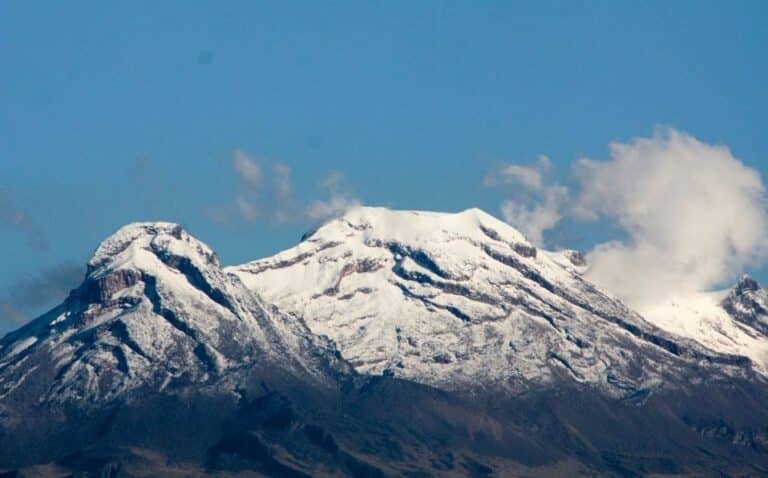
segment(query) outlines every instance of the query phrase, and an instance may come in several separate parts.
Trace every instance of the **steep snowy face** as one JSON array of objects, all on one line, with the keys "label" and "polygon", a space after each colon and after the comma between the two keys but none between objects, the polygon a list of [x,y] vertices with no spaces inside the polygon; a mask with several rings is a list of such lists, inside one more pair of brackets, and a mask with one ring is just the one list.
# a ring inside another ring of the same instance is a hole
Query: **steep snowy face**
[{"label": "steep snowy face", "polygon": [[324,371],[334,359],[330,345],[313,337],[300,321],[288,320],[267,308],[235,278],[224,273],[213,251],[177,225],[168,223],[139,223],[125,226],[101,244],[88,264],[85,280],[61,305],[0,341],[0,398],[21,392],[42,402],[50,400],[109,400],[134,389],[145,387],[155,390],[192,384],[207,385],[225,378],[236,380],[238,369],[277,363],[289,373],[303,374],[318,381],[324,380]]},{"label": "steep snowy face", "polygon": [[749,358],[756,369],[764,375],[768,374],[768,292],[749,276],[744,276],[733,289],[714,292],[702,292],[674,298],[643,310],[644,317],[657,326],[671,333],[689,338],[716,352],[741,355]]},{"label": "steep snowy face", "polygon": [[708,353],[698,345],[667,335],[581,278],[585,258],[574,251],[548,252],[537,249],[516,230],[476,208],[455,214],[364,208],[354,209],[305,236],[300,244],[273,257],[228,269],[248,286],[283,311],[305,319],[312,332],[333,338],[343,355],[362,373],[394,375],[443,388],[498,387],[519,390],[552,383],[559,378],[596,385],[617,395],[628,395],[652,388],[700,362],[720,363],[719,370],[733,368],[738,373],[749,373],[747,359]]}]

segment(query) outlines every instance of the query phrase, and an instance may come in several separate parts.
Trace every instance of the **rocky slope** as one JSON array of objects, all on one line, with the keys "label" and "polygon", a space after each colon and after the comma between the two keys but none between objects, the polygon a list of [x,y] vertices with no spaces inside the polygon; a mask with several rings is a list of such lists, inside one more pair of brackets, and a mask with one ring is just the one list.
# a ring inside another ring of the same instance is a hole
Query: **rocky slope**
[{"label": "rocky slope", "polygon": [[226,269],[239,277],[249,288],[294,317],[303,317],[312,332],[333,338],[345,358],[364,374],[388,374],[445,389],[500,388],[517,393],[563,381],[588,384],[617,397],[644,394],[670,383],[720,375],[751,376],[751,362],[744,357],[710,350],[684,337],[672,335],[655,326],[582,278],[583,256],[573,251],[549,252],[535,248],[514,228],[475,208],[455,214],[391,210],[365,207],[354,209],[305,236],[300,244],[273,257]]}]

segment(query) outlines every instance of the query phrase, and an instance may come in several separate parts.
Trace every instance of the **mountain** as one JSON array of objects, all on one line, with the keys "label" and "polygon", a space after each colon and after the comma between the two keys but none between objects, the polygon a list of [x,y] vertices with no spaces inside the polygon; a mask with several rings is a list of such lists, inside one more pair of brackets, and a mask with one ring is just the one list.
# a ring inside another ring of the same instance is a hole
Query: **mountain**
[{"label": "mountain", "polygon": [[[357,208],[310,231],[295,248],[245,265],[223,268],[214,252],[174,223],[128,224],[100,244],[89,261],[83,282],[57,307],[0,340],[0,476],[360,476],[522,476],[687,474],[696,476],[768,474],[768,387],[759,360],[736,349],[717,349],[698,339],[664,331],[583,279],[584,257],[573,251],[550,252],[535,248],[511,227],[476,209],[452,214]],[[757,331],[764,327],[765,293],[754,282],[744,281],[721,305],[742,326]]]},{"label": "mountain", "polygon": [[[100,244],[87,266],[86,278],[61,305],[0,340],[0,420],[5,437],[14,437],[0,452],[0,462],[46,455],[50,451],[69,449],[66,434],[73,433],[65,416],[93,415],[101,418],[84,420],[83,426],[92,421],[112,420],[111,411],[117,403],[122,410],[154,396],[183,396],[188,393],[240,398],[257,383],[270,382],[315,390],[338,389],[338,378],[349,374],[350,369],[329,342],[312,334],[300,321],[280,315],[247,290],[236,278],[225,274],[214,252],[174,223],[138,223],[124,227]],[[68,426],[55,431],[63,441],[40,439],[56,423]],[[40,442],[50,446],[21,447],[24,442]]]},{"label": "mountain", "polygon": [[[548,252],[535,247],[512,227],[477,209],[451,214],[361,207],[325,224],[305,237],[299,245],[271,257],[227,269],[255,292],[287,314],[303,318],[314,333],[330,337],[360,374],[386,374],[445,389],[494,388],[519,393],[565,380],[592,385],[603,392],[620,397],[644,395],[660,387],[703,374],[753,376],[752,363],[743,356],[708,349],[697,342],[662,330],[582,278],[584,258],[575,251]],[[703,369],[692,374],[691,367]]]},{"label": "mountain", "polygon": [[85,280],[60,306],[0,340],[0,398],[12,396],[21,384],[31,382],[41,385],[39,401],[106,401],[137,388],[148,387],[159,390],[185,383],[210,384],[222,378],[233,379],[241,369],[253,363],[262,368],[273,362],[305,380],[325,381],[330,368],[337,362],[330,351],[331,347],[306,329],[301,321],[289,320],[274,313],[236,279],[224,273],[217,257],[209,247],[191,237],[178,225],[167,223],[139,223],[124,227],[102,243],[88,263]]}]

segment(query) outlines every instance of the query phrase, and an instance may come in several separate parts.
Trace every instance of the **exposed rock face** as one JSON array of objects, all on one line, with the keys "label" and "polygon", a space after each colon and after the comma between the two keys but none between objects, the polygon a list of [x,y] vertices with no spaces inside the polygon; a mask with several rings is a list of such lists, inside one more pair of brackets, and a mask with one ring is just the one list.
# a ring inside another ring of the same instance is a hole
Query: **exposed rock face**
[{"label": "exposed rock face", "polygon": [[119,270],[105,276],[96,278],[88,276],[78,289],[72,292],[68,300],[73,303],[78,302],[88,304],[98,304],[104,306],[116,305],[118,302],[113,299],[117,292],[128,288],[134,285],[141,280],[141,274],[133,270]]},{"label": "exposed rock face", "polygon": [[718,365],[700,374],[751,375],[748,358],[715,353],[685,339],[665,333],[583,279],[584,256],[574,251],[552,253],[535,249],[518,231],[481,211],[473,209],[456,214],[397,211],[375,208],[357,208],[317,229],[295,247],[269,258],[227,269],[260,295],[295,317],[304,317],[313,333],[330,336],[360,373],[391,375],[446,389],[499,388],[520,392],[565,381],[591,385],[611,395],[640,396],[669,382],[686,381],[691,369],[706,363]]},{"label": "exposed rock face", "polygon": [[721,303],[723,308],[736,320],[741,323],[758,331],[762,334],[768,336],[768,291],[764,290],[755,280],[750,277],[745,275]]},{"label": "exposed rock face", "polygon": [[586,258],[583,253],[576,251],[569,251],[568,257],[571,263],[575,266],[582,267],[587,266],[587,262]]}]

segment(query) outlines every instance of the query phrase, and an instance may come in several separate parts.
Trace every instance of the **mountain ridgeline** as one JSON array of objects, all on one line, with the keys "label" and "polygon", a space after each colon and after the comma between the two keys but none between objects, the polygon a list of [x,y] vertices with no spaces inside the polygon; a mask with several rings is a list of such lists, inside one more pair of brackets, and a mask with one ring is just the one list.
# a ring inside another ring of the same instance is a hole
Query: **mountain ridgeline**
[{"label": "mountain ridgeline", "polygon": [[88,263],[85,279],[60,305],[0,340],[0,469],[12,476],[332,476],[493,476],[634,475],[753,476],[768,474],[768,294],[752,278],[744,277],[734,289],[718,296],[712,308],[680,318],[698,326],[685,334],[667,312],[645,318],[584,278],[585,258],[576,251],[549,252],[532,246],[516,229],[476,209],[450,214],[362,207],[353,209],[306,234],[299,244],[272,257],[224,268],[213,251],[174,223],[130,223],[101,243]]}]

